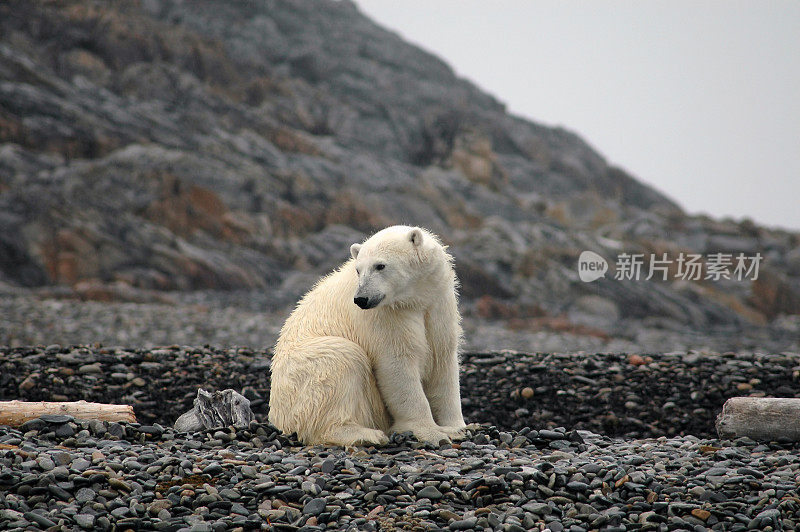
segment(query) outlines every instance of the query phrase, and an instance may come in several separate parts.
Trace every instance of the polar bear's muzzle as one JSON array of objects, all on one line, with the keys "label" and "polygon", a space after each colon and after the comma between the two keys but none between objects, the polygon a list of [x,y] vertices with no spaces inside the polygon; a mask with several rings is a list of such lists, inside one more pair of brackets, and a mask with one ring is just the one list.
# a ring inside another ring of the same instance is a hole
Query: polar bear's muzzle
[{"label": "polar bear's muzzle", "polygon": [[384,295],[369,297],[357,295],[354,298],[354,303],[362,309],[370,309],[374,308],[384,299]]}]

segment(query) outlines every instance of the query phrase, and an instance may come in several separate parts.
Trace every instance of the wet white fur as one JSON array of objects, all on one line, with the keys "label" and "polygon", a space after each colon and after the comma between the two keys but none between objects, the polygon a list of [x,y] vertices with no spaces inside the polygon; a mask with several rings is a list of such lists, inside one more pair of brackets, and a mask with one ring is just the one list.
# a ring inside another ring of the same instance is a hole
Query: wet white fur
[{"label": "wet white fur", "polygon": [[[390,432],[412,431],[420,440],[434,442],[462,435],[465,425],[461,411],[458,376],[458,349],[462,334],[457,304],[457,284],[451,257],[436,236],[420,228],[393,226],[377,233],[363,243],[352,245],[353,258],[321,280],[301,300],[282,328],[273,356],[269,421],[286,433],[296,432],[305,444],[357,445],[386,443]],[[376,308],[363,310],[352,302],[357,291],[384,298]],[[375,269],[376,264],[385,264],[384,270]]]}]

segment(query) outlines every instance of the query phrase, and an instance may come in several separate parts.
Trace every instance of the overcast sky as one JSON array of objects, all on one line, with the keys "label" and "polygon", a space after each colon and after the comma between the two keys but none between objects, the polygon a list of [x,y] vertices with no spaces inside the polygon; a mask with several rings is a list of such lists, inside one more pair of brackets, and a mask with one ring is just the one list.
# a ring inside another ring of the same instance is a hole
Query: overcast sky
[{"label": "overcast sky", "polygon": [[800,2],[796,0],[772,1],[668,1],[400,0],[357,0],[360,9],[373,19],[445,60],[459,73],[506,104],[510,112],[548,125],[560,125],[581,135],[608,160],[672,197],[691,213],[705,212],[716,217],[750,218],[767,225],[800,229]]}]

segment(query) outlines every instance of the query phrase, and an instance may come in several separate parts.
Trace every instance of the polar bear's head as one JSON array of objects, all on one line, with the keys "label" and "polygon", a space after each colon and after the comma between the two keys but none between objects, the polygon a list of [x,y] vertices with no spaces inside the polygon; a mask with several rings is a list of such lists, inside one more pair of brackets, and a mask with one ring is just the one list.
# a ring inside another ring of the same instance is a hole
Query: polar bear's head
[{"label": "polar bear's head", "polygon": [[363,309],[370,309],[380,306],[411,305],[423,298],[433,294],[426,293],[425,283],[430,281],[431,274],[440,269],[443,264],[449,264],[449,256],[445,253],[444,248],[435,236],[419,227],[393,226],[378,232],[361,244],[353,244],[350,249],[358,279],[358,285],[354,298],[354,303]]}]

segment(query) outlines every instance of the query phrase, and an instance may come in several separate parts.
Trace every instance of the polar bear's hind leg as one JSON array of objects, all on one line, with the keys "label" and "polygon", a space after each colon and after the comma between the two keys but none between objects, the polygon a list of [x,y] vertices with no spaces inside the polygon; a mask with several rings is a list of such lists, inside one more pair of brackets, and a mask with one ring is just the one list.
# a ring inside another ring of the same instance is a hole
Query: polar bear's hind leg
[{"label": "polar bear's hind leg", "polygon": [[[342,337],[325,336],[310,339],[293,347],[290,352],[283,353],[273,361],[273,379],[271,393],[270,421],[285,433],[297,432],[301,441],[307,445],[326,444],[345,446],[385,444],[389,441],[384,431],[390,426],[389,416],[382,400],[366,353],[360,346]],[[276,378],[275,365],[280,365],[279,378]]]}]

